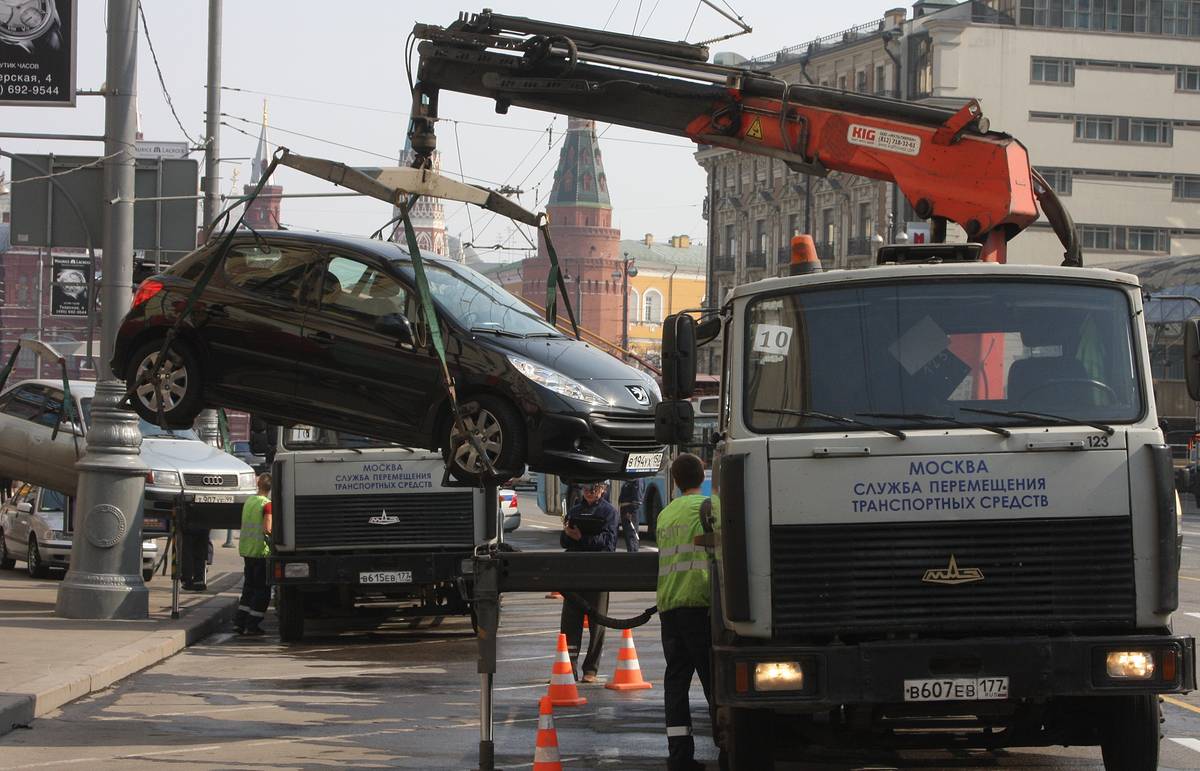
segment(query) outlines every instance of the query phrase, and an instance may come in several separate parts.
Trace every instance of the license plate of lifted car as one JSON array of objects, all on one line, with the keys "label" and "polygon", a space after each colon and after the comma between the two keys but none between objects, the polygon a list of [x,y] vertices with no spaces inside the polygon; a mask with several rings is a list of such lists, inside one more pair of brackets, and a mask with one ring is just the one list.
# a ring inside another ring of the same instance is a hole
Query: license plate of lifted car
[{"label": "license plate of lifted car", "polygon": [[412,571],[375,571],[371,572],[359,572],[359,584],[386,584],[409,583],[413,583],[413,576]]},{"label": "license plate of lifted car", "polygon": [[196,494],[194,498],[194,503],[201,504],[232,504],[235,500],[234,495],[230,494],[220,495],[222,494]]},{"label": "license plate of lifted car", "polygon": [[662,451],[657,453],[638,453],[630,454],[627,459],[625,469],[628,472],[651,472],[658,471],[662,463],[663,455]]},{"label": "license plate of lifted car", "polygon": [[948,678],[904,680],[904,701],[911,702],[992,700],[1009,698],[1009,677],[982,677],[980,678]]}]

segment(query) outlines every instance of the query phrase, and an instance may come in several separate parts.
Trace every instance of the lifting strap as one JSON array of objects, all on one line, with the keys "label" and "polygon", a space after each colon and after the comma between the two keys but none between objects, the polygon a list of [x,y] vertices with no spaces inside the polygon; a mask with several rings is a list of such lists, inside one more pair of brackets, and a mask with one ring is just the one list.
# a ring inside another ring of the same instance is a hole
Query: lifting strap
[{"label": "lifting strap", "polygon": [[570,300],[564,277],[552,241],[549,228],[549,221],[547,217],[539,224],[538,228],[546,244],[550,265],[546,288],[546,320],[553,326],[557,326],[557,298],[560,291],[563,297],[564,305],[576,339],[580,339],[580,330]]},{"label": "lifting strap", "polygon": [[2,392],[9,377],[14,368],[16,360],[21,348],[20,342],[18,340],[4,367],[0,372],[0,392]]}]

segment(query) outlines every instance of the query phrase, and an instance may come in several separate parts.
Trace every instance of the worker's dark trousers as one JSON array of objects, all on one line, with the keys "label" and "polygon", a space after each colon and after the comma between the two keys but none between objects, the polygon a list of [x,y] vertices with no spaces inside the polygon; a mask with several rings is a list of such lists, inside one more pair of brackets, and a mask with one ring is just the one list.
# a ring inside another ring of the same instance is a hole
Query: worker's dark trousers
[{"label": "worker's dark trousers", "polygon": [[188,584],[205,583],[209,548],[210,533],[209,529],[199,529],[185,528],[180,535],[179,573],[181,582]]},{"label": "worker's dark trousers", "polygon": [[[585,611],[564,598],[560,621],[560,629],[566,636],[573,672],[578,680],[579,674],[577,662],[581,646],[583,618]],[[605,628],[594,620],[589,619],[589,644],[582,666],[583,673],[597,673],[604,640]],[[608,610],[609,596],[607,592],[578,592],[580,597],[599,614],[607,615]]]},{"label": "worker's dark trousers", "polygon": [[[675,771],[693,768],[694,748],[689,698],[689,693],[694,673],[698,674],[712,717],[710,608],[685,608],[662,611],[660,617],[662,643],[666,664],[664,676],[664,692],[666,727],[669,754],[668,769]],[[712,721],[715,739],[716,722],[714,717]]]},{"label": "worker's dark trousers", "polygon": [[239,605],[235,614],[234,625],[236,629],[255,629],[260,626],[270,602],[271,591],[268,582],[267,558],[244,557],[244,580]]}]

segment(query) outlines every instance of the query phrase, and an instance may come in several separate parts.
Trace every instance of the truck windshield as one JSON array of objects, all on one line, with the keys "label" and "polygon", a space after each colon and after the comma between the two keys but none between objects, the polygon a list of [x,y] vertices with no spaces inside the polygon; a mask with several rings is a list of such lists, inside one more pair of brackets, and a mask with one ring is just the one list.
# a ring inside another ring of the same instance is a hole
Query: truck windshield
[{"label": "truck windshield", "polygon": [[282,449],[291,450],[336,449],[356,449],[400,446],[394,443],[337,430],[301,425],[296,425],[282,430]]},{"label": "truck windshield", "polygon": [[748,306],[745,344],[745,418],[751,429],[762,432],[856,430],[802,414],[816,412],[893,427],[930,428],[935,422],[929,416],[943,416],[971,423],[1003,426],[1048,424],[1047,413],[1083,422],[1132,422],[1143,413],[1132,333],[1132,310],[1126,293],[1118,288],[1070,282],[940,280],[819,288],[765,296]]}]

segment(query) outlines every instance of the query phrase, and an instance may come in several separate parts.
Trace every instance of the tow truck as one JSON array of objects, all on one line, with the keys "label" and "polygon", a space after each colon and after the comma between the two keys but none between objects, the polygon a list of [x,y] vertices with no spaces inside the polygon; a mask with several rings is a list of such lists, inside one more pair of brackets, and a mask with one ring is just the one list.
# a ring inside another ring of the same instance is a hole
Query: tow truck
[{"label": "tow truck", "polygon": [[[1158,758],[1161,695],[1195,688],[1194,639],[1170,631],[1179,596],[1180,508],[1173,489],[1170,453],[1157,422],[1138,281],[1124,274],[1084,268],[1073,222],[1016,138],[991,130],[976,100],[955,110],[782,81],[766,72],[710,64],[707,47],[562,25],[483,11],[442,26],[420,24],[410,139],[420,167],[429,165],[442,90],[491,98],[500,114],[519,106],[635,127],[774,158],[803,173],[847,172],[896,183],[920,217],[931,219],[932,244],[881,248],[879,267],[853,272],[812,272],[738,286],[727,304],[664,324],[664,404],[659,408],[660,440],[681,443],[689,436],[696,341],[720,337],[724,351],[714,468],[713,577],[715,735],[735,769],[769,769],[790,743],[977,748],[1099,743],[1108,769],[1154,769]],[[651,590],[657,573],[653,554],[556,555],[492,550],[473,559],[481,680],[480,768],[493,768],[490,709],[502,591]],[[1063,267],[1006,265],[1009,242],[1038,217],[1039,204],[1063,245]],[[948,221],[962,226],[970,244],[944,244]],[[1200,397],[1200,359],[1190,356],[1187,376]],[[1189,338],[1200,351],[1200,327],[1192,324]]]}]

